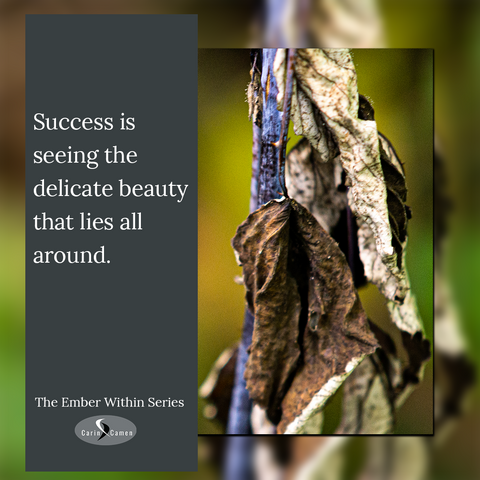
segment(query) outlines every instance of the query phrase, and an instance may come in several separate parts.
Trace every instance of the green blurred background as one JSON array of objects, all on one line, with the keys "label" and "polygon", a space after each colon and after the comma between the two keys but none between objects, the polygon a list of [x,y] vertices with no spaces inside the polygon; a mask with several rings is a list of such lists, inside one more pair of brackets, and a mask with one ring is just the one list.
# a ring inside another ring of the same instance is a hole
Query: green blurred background
[{"label": "green blurred background", "polygon": [[[199,13],[199,47],[233,47],[262,46],[252,40],[252,7],[257,2],[240,0],[225,2],[213,0],[201,4],[193,0],[174,1],[136,0],[1,0],[0,5],[0,479],[65,477],[63,473],[24,473],[24,76],[24,14],[29,13]],[[480,326],[477,301],[480,284],[480,241],[479,188],[480,152],[476,147],[480,110],[480,3],[475,1],[433,0],[379,0],[379,5],[387,47],[435,48],[435,128],[443,153],[448,180],[448,193],[454,204],[454,212],[450,217],[446,249],[443,257],[458,306],[472,358],[480,365]],[[247,119],[243,92],[248,81],[248,58],[239,51],[237,67],[204,58],[200,52],[199,118],[200,188],[199,200],[200,232],[199,271],[200,315],[199,350],[202,356],[199,366],[199,380],[203,379],[211,363],[222,348],[237,340],[241,328],[243,305],[243,288],[232,284],[232,277],[238,273],[229,243],[237,224],[244,220],[248,209],[251,127]],[[387,94],[381,89],[367,91],[376,76],[385,74],[385,65],[368,66],[359,60],[365,52],[356,52],[354,58],[359,74],[359,90],[373,99],[380,130],[391,138],[407,168],[410,202],[423,196],[431,203],[431,194],[423,192],[423,178],[412,174],[415,167],[432,155],[417,155],[410,140],[421,133],[411,124],[400,128],[397,122],[400,113],[406,110],[407,99],[398,94],[386,104],[381,103]],[[434,457],[434,479],[474,480],[480,477],[480,457],[478,453],[478,432],[480,428],[479,387],[474,402]],[[409,268],[429,334],[428,316],[431,311],[431,287],[421,280],[422,268],[430,270],[431,246],[429,242],[431,215],[427,208],[415,207],[414,218],[410,224]],[[69,477],[101,477],[210,478],[213,473],[202,462],[200,474],[146,473],[69,473]],[[414,396],[401,412],[401,424],[417,428],[426,427],[415,411],[426,407],[426,395],[414,403]],[[431,84],[418,72],[409,77],[428,91],[420,100],[431,98]],[[227,110],[223,102],[228,92],[238,96]],[[212,128],[205,123],[209,110],[216,114]],[[208,87],[212,75],[217,77],[216,90]],[[215,429],[203,420],[200,430]],[[225,183],[230,171],[235,172],[235,179]],[[406,144],[400,145],[398,135],[408,138]],[[227,130],[234,133],[229,139],[223,134]],[[424,386],[430,385],[428,370]],[[232,61],[225,51],[224,62]],[[207,188],[205,177],[214,184]],[[229,195],[230,203],[224,202],[224,195]]]},{"label": "green blurred background", "polygon": [[[218,355],[227,347],[232,345],[240,338],[244,308],[244,288],[233,282],[234,275],[241,275],[241,269],[237,266],[230,242],[238,225],[247,218],[250,193],[252,126],[247,117],[248,107],[245,101],[245,89],[249,80],[249,50],[225,50],[201,49],[199,53],[199,381],[203,380]],[[353,50],[353,59],[357,70],[359,92],[369,97],[373,103],[378,129],[390,139],[405,167],[409,191],[407,203],[412,208],[413,218],[409,224],[409,241],[407,260],[413,290],[416,295],[428,338],[432,339],[433,300],[433,50],[390,49],[386,50]],[[433,406],[432,369],[429,363],[423,384],[410,398],[399,413],[397,433],[432,434]],[[363,304],[370,318],[393,332],[384,300],[375,287],[371,286],[360,291]],[[221,433],[218,425],[204,419],[201,410],[205,404],[202,400],[199,405],[199,433]],[[339,399],[331,405],[325,433],[333,433],[341,405]],[[289,149],[297,141],[292,129]]]}]

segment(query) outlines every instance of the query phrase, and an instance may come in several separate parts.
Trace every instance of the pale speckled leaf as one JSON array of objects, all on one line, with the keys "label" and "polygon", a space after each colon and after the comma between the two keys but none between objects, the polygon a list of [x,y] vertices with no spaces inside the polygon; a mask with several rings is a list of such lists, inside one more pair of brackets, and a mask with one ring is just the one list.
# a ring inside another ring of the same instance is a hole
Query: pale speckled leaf
[{"label": "pale speckled leaf", "polygon": [[[361,220],[357,219],[358,227],[358,240],[360,255],[364,268],[365,275],[368,281],[376,285],[384,296],[387,298],[387,305],[392,319],[400,330],[408,332],[413,335],[419,331],[423,331],[423,324],[419,313],[414,294],[412,293],[408,276],[405,266],[405,257],[403,259],[403,275],[405,288],[407,289],[406,295],[402,302],[397,301],[398,284],[396,279],[386,267],[381,260],[375,247],[375,242],[373,233],[369,227]],[[407,241],[405,240],[402,245],[405,256],[405,252]]]},{"label": "pale speckled leaf", "polygon": [[342,169],[338,156],[327,163],[322,162],[320,155],[311,145],[307,139],[302,139],[292,148],[286,159],[286,184],[290,197],[293,198],[308,210],[329,234],[337,224],[341,213],[347,206],[347,197],[346,192],[340,192],[337,187],[341,182],[341,175]]},{"label": "pale speckled leaf", "polygon": [[[424,335],[423,326],[414,295],[410,286],[405,259],[407,243],[406,227],[409,210],[405,205],[406,197],[406,191],[403,167],[390,143],[383,135],[379,134],[382,166],[384,171],[388,194],[389,216],[397,256],[397,264],[402,273],[400,286],[398,277],[392,274],[382,260],[377,250],[373,230],[361,219],[357,219],[359,252],[364,268],[364,272],[367,280],[376,285],[387,300],[387,307],[393,321],[402,333],[402,340],[408,354],[409,360],[402,368],[402,378],[400,382],[391,381],[393,389],[392,404],[397,410],[408,397],[422,378],[426,363],[430,357],[430,346]],[[399,291],[404,291],[405,295],[399,295]]]},{"label": "pale speckled leaf", "polygon": [[395,421],[396,397],[401,390],[403,382],[402,364],[397,355],[395,344],[388,334],[371,322],[370,326],[381,346],[372,356],[364,360],[347,380],[344,385],[343,409],[342,420],[335,434],[389,434],[393,433]]},{"label": "pale speckled leaf", "polygon": [[[383,135],[379,134],[381,145],[383,167],[386,171],[385,177],[390,199],[390,205],[398,205],[396,209],[392,206],[389,216],[397,247],[398,262],[401,273],[401,281],[382,260],[376,247],[375,235],[371,227],[362,218],[357,218],[359,251],[367,280],[377,286],[382,294],[387,298],[387,306],[394,322],[400,330],[408,332],[412,335],[419,331],[423,331],[423,326],[416,303],[415,297],[411,290],[405,260],[407,243],[406,228],[406,219],[407,215],[405,206],[406,194],[405,180],[402,165],[390,143]],[[353,194],[349,191],[349,196]]]},{"label": "pale speckled leaf", "polygon": [[377,251],[373,233],[369,226],[361,219],[357,219],[358,229],[357,235],[359,247],[360,257],[364,266],[365,275],[368,281],[376,285],[385,297],[391,300],[395,298],[397,290],[397,279],[386,267]]},{"label": "pale speckled leaf", "polygon": [[378,369],[378,364],[370,357],[363,361],[345,383],[344,389],[342,422],[335,434],[386,434],[393,433],[394,420],[393,407],[389,397],[387,378]]},{"label": "pale speckled leaf", "polygon": [[390,300],[387,300],[387,307],[390,313],[392,319],[398,328],[411,334],[412,335],[419,331],[423,332],[423,323],[422,323],[415,297],[410,288],[408,277],[406,277],[406,284],[409,289],[403,302],[401,303]]},{"label": "pale speckled leaf", "polygon": [[[374,234],[376,249],[390,273],[396,277],[398,285],[396,296],[401,300],[407,292],[403,270],[397,266],[397,256],[392,243],[392,236],[387,205],[387,193],[380,158],[379,138],[374,120],[362,120],[358,118],[359,101],[356,80],[356,73],[349,51],[345,49],[298,49],[295,64],[295,74],[291,113],[296,133],[304,135],[319,152],[322,159],[329,160],[328,137],[324,131],[324,124],[332,133],[340,152],[340,158],[351,188],[349,199],[351,210],[370,227]],[[284,76],[285,52],[279,49],[274,67],[279,90],[277,98],[279,109],[283,107],[282,103],[285,87]]]},{"label": "pale speckled leaf", "polygon": [[324,417],[323,409],[309,419],[304,428],[303,431],[304,434],[313,435],[317,435],[322,433]]}]

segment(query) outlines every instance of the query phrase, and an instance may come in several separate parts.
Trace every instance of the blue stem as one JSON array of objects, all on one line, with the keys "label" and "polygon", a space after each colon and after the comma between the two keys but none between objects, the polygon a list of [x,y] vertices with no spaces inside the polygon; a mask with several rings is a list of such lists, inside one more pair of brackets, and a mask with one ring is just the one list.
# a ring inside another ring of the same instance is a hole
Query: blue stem
[{"label": "blue stem", "polygon": [[235,382],[232,393],[227,430],[227,434],[251,434],[250,416],[252,405],[246,385],[244,377],[245,365],[248,359],[248,348],[251,342],[253,332],[254,318],[250,311],[247,308],[245,312],[243,331],[242,338],[239,348],[235,372]]},{"label": "blue stem", "polygon": [[[277,103],[276,99],[278,92],[276,81],[273,72],[273,65],[276,49],[263,49],[262,56],[262,87],[264,96],[262,122],[262,130],[254,126],[254,140],[261,133],[261,154],[258,168],[256,168],[255,160],[259,145],[254,141],[254,161],[253,170],[258,172],[253,177],[252,182],[258,183],[258,187],[251,190],[258,192],[256,202],[255,209],[273,199],[279,199],[282,195],[282,177],[278,171],[278,159],[279,151],[273,144],[279,141],[281,133],[282,114],[277,109]],[[252,406],[244,377],[245,365],[248,359],[248,349],[251,343],[254,325],[254,318],[251,312],[247,309],[245,313],[244,325],[235,374],[235,382],[233,390],[227,429],[227,434],[246,434],[251,433],[250,415]]]},{"label": "blue stem", "polygon": [[251,436],[232,436],[227,437],[227,441],[223,466],[223,476],[224,480],[254,480],[254,472],[252,463],[254,442],[255,438]]}]

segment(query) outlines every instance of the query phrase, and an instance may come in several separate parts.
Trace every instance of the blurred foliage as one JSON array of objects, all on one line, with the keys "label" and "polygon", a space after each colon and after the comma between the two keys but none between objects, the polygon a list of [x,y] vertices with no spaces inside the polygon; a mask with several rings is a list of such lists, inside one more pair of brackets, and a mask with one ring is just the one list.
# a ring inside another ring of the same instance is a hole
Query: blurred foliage
[{"label": "blurred foliage", "polygon": [[[469,346],[469,352],[476,365],[480,365],[480,323],[478,319],[477,293],[480,286],[479,264],[480,220],[478,209],[480,201],[480,191],[477,184],[480,173],[480,154],[475,146],[479,121],[480,99],[478,88],[480,81],[480,3],[473,1],[457,2],[448,0],[415,2],[411,0],[404,2],[393,2],[385,0],[380,2],[388,46],[417,47],[435,47],[435,129],[439,149],[444,159],[447,181],[446,193],[453,204],[453,210],[448,216],[445,254],[442,259],[461,315],[462,327]],[[480,385],[477,381],[477,401],[480,394]]]}]

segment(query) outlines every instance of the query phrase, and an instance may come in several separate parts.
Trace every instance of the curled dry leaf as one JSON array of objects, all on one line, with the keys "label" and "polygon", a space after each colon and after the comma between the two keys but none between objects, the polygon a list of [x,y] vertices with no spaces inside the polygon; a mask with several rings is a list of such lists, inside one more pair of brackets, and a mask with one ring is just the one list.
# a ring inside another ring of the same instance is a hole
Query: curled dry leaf
[{"label": "curled dry leaf", "polygon": [[[407,190],[403,167],[393,147],[387,138],[379,133],[379,144],[381,165],[387,191],[387,202],[390,228],[392,233],[392,241],[396,254],[397,267],[401,272],[401,281],[388,268],[383,261],[376,248],[375,238],[372,229],[361,219],[357,219],[359,229],[358,234],[360,256],[364,265],[366,278],[377,286],[385,297],[393,302],[389,306],[395,322],[404,323],[403,327],[398,325],[400,329],[406,330],[413,334],[421,328],[417,310],[414,300],[410,292],[408,277],[404,259],[407,242],[407,222],[410,217],[410,210],[406,203]],[[367,99],[360,95],[359,100],[359,117],[374,121],[374,111]],[[401,315],[395,304],[399,305],[403,303]]]},{"label": "curled dry leaf", "polygon": [[343,408],[342,423],[335,433],[343,435],[348,434],[388,434],[393,433],[394,421],[394,408],[389,397],[389,390],[388,379],[383,371],[378,371],[378,358],[367,357],[359,366],[352,375],[346,381],[344,387]]},{"label": "curled dry leaf", "polygon": [[[386,185],[389,220],[394,245],[396,253],[397,267],[401,272],[401,283],[383,261],[377,250],[374,233],[363,219],[357,219],[359,252],[363,264],[366,278],[378,287],[381,292],[387,299],[387,305],[392,319],[398,328],[413,337],[418,333],[423,337],[423,326],[416,303],[415,297],[411,291],[405,263],[405,258],[407,242],[407,222],[410,217],[410,210],[406,203],[407,189],[402,165],[393,147],[387,138],[379,132],[381,165]],[[375,118],[373,109],[365,97],[360,96],[359,116],[371,119]]]},{"label": "curled dry leaf", "polygon": [[324,163],[317,150],[313,149],[309,141],[304,138],[297,143],[291,150],[286,158],[286,184],[289,195],[308,210],[329,234],[339,221],[341,213],[347,206],[347,194],[338,190],[341,180],[342,168],[338,158],[332,158],[332,162]]},{"label": "curled dry leaf", "polygon": [[354,276],[354,282],[356,287],[364,285],[366,281],[363,271],[363,265],[359,256],[358,249],[353,246],[357,244],[357,228],[352,214],[348,207],[347,194],[347,188],[345,184],[345,177],[338,152],[334,150],[331,156],[332,160],[328,162],[323,162],[318,151],[312,147],[309,141],[303,138],[292,148],[286,159],[286,184],[289,195],[309,210],[322,227],[338,242],[341,249],[347,257]]},{"label": "curled dry leaf", "polygon": [[[348,177],[350,192],[349,200],[352,211],[370,227],[374,235],[376,250],[389,272],[396,278],[398,286],[396,293],[397,299],[403,299],[407,291],[403,269],[399,268],[396,251],[392,242],[392,231],[389,219],[387,192],[380,156],[379,138],[375,121],[359,118],[359,100],[356,81],[356,73],[349,51],[345,49],[297,49],[291,113],[296,133],[306,137],[324,160],[328,160],[331,151],[326,130],[330,131],[339,150],[341,163]],[[281,111],[285,87],[285,50],[278,49],[274,68],[279,90],[277,98],[278,107]]]},{"label": "curled dry leaf", "polygon": [[[326,162],[333,158],[332,153],[338,154],[338,149],[319,111],[313,106],[311,101],[301,88],[298,88],[296,79],[294,77],[291,105],[291,116],[294,126],[294,130],[297,135],[304,135],[319,153],[321,161]],[[286,67],[286,49],[278,49],[275,57],[274,68],[274,73],[278,83],[279,91],[277,98],[277,103],[279,110],[283,111],[283,105],[285,89]]]},{"label": "curled dry leaf", "polygon": [[373,355],[363,361],[345,383],[344,388],[343,413],[342,420],[336,434],[392,434],[395,423],[395,412],[410,392],[412,387],[418,383],[424,363],[430,356],[429,342],[423,338],[419,331],[413,338],[406,332],[402,332],[402,341],[408,355],[408,361],[404,363],[399,359],[394,342],[389,335],[370,321],[370,326],[381,346]]},{"label": "curled dry leaf", "polygon": [[329,236],[308,211],[291,198],[269,202],[250,215],[238,229],[232,243],[243,269],[248,307],[255,317],[254,332],[245,374],[248,390],[253,401],[266,410],[270,420],[277,425],[277,432],[298,433],[322,408],[325,402],[364,357],[376,351],[377,342],[368,325],[366,317],[355,289],[349,267],[336,242]]},{"label": "curled dry leaf", "polygon": [[406,271],[404,258],[407,239],[402,243],[403,257],[402,265],[404,285],[407,290],[406,294],[402,301],[398,301],[398,284],[397,280],[386,267],[381,260],[375,247],[373,231],[361,220],[357,219],[358,229],[358,240],[360,256],[364,266],[365,275],[367,279],[378,287],[381,292],[387,299],[387,305],[392,319],[398,328],[413,335],[417,332],[423,332],[423,325],[418,310],[414,294],[411,291],[407,272]]},{"label": "curled dry leaf", "polygon": [[256,59],[251,71],[251,81],[247,88],[247,98],[249,109],[249,120],[253,120],[256,125],[261,128],[262,126],[263,98],[263,93],[261,83],[261,75],[256,65]]},{"label": "curled dry leaf", "polygon": [[[402,342],[408,356],[408,361],[403,365],[393,351],[382,347],[371,359],[372,363],[379,355],[385,355],[389,362],[381,362],[382,368],[375,371],[372,367],[368,372],[366,366],[351,378],[350,382],[358,386],[383,379],[383,397],[377,399],[378,407],[377,415],[384,419],[384,432],[381,424],[357,411],[362,423],[361,427],[365,433],[392,433],[386,427],[389,422],[393,424],[395,408],[399,408],[422,378],[425,364],[430,357],[430,342],[424,338],[423,327],[414,296],[411,291],[405,264],[405,256],[407,241],[407,222],[411,214],[405,203],[407,192],[403,167],[393,147],[386,137],[379,133],[381,164],[387,190],[387,202],[393,242],[397,257],[397,267],[403,273],[401,286],[397,276],[393,275],[382,260],[377,250],[373,230],[361,219],[357,219],[359,252],[363,264],[366,278],[377,286],[387,300],[387,304],[392,320],[402,333]],[[360,96],[359,117],[374,120],[374,110],[365,97]],[[351,402],[349,414],[345,409],[344,414],[353,418],[356,409],[353,404],[355,395],[352,389],[346,389],[345,402]],[[366,402],[372,393],[369,388],[356,393]],[[356,433],[355,426],[343,424],[343,433]],[[380,341],[381,332],[374,331]],[[404,290],[406,295],[398,293]],[[393,408],[381,408],[382,405]],[[359,428],[359,422],[355,425]]]},{"label": "curled dry leaf", "polygon": [[199,396],[207,400],[207,404],[204,408],[203,413],[205,417],[210,420],[214,419],[218,421],[225,427],[227,423],[232,391],[234,382],[235,368],[238,352],[238,346],[227,348],[217,359],[207,377],[199,389]]}]

